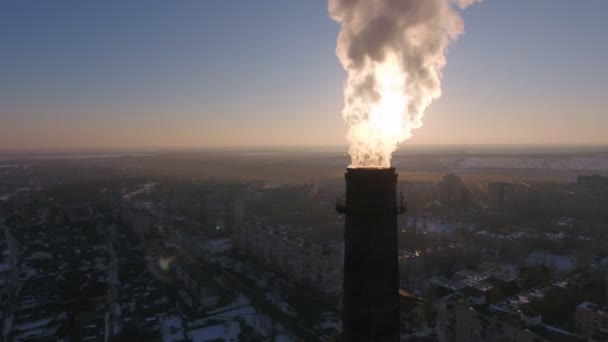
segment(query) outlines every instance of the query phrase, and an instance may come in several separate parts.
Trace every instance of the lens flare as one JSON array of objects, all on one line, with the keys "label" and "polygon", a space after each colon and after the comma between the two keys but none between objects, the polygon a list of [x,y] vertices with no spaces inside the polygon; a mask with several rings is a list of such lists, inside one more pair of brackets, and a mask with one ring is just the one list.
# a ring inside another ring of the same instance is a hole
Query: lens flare
[{"label": "lens flare", "polygon": [[170,256],[172,257],[160,257],[158,261],[159,268],[164,271],[166,272],[169,271],[171,265],[176,258],[175,256]]}]

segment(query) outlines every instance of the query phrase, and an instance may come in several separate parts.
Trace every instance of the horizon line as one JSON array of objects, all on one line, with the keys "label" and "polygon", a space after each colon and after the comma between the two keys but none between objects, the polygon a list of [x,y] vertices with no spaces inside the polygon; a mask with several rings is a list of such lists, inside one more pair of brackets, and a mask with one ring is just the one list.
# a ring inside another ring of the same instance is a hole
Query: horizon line
[{"label": "horizon line", "polygon": [[[89,155],[110,154],[152,154],[175,153],[209,152],[258,151],[286,151],[301,152],[301,150],[334,150],[330,152],[341,151],[348,155],[348,145],[329,145],[290,145],[286,146],[268,145],[244,146],[212,146],[190,147],[143,147],[139,148],[131,147],[119,148],[115,147],[105,148],[101,147],[97,148],[42,148],[4,149],[0,148],[0,155],[9,156],[32,155],[64,155],[85,154]],[[525,148],[548,149],[608,149],[608,143],[604,144],[527,144],[523,143],[505,144],[484,144],[464,143],[462,144],[411,144],[398,147],[394,154],[398,154],[408,150],[408,147],[415,150],[426,149],[442,149],[446,150],[457,149],[468,149],[472,148],[479,149],[514,149]]]}]

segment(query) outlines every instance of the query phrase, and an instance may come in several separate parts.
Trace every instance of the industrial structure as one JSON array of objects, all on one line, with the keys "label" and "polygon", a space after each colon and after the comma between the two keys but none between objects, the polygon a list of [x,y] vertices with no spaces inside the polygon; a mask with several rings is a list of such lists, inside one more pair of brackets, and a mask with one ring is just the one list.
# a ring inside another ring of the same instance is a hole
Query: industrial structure
[{"label": "industrial structure", "polygon": [[343,300],[343,341],[399,341],[399,277],[398,262],[397,215],[405,211],[403,198],[397,199],[397,174],[394,168],[379,169],[361,168],[349,168],[346,173],[346,196],[344,201],[337,204],[337,210],[345,215],[345,238]]}]

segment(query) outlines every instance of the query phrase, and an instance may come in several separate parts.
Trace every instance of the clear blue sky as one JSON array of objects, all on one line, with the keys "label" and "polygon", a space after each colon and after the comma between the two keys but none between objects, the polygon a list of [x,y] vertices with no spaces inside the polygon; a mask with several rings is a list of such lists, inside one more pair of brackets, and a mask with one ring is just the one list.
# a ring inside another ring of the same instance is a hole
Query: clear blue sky
[{"label": "clear blue sky", "polygon": [[[111,1],[59,1],[9,0],[0,2],[0,149],[103,148],[139,148],[268,145],[344,145],[346,128],[341,118],[342,86],[346,75],[334,55],[338,26],[328,18],[325,0],[287,1],[283,0]],[[466,33],[450,47],[443,85],[444,96],[429,107],[423,127],[415,132],[410,144],[528,144],[608,144],[608,98],[607,94],[608,60],[608,0],[486,0],[463,12]]]}]

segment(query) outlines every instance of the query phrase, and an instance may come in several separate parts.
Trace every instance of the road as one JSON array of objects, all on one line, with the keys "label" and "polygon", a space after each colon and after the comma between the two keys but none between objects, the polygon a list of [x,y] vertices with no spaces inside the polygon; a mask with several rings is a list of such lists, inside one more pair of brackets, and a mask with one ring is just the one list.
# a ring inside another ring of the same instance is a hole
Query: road
[{"label": "road", "polygon": [[108,274],[107,279],[108,287],[106,301],[106,310],[104,322],[105,322],[104,337],[105,342],[111,341],[115,331],[118,329],[119,319],[115,314],[115,309],[117,296],[118,274],[118,262],[114,248],[114,244],[116,239],[116,232],[114,226],[108,226],[107,231],[106,250],[109,256]]}]

